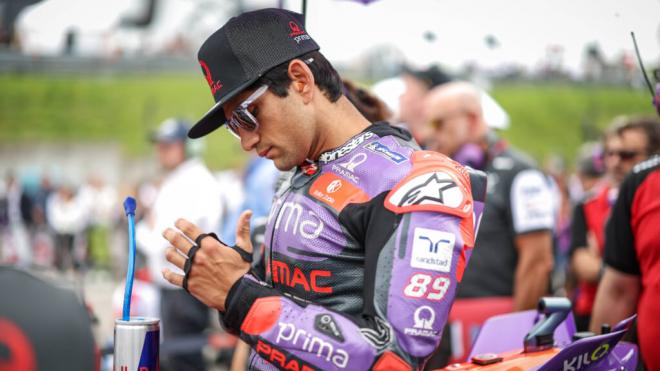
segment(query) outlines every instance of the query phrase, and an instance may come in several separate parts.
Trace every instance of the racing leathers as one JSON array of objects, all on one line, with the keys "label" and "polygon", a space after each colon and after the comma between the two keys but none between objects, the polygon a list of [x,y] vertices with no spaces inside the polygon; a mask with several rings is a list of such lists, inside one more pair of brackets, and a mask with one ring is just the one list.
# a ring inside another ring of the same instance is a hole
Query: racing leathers
[{"label": "racing leathers", "polygon": [[322,154],[317,162],[296,169],[275,196],[265,236],[265,273],[252,271],[239,280],[229,291],[222,320],[228,330],[237,334],[253,348],[249,361],[249,370],[404,370],[421,369],[438,345],[455,293],[474,243],[475,229],[482,212],[486,187],[485,174],[465,168],[441,154],[419,150],[407,132],[380,122],[371,126],[340,147]]}]

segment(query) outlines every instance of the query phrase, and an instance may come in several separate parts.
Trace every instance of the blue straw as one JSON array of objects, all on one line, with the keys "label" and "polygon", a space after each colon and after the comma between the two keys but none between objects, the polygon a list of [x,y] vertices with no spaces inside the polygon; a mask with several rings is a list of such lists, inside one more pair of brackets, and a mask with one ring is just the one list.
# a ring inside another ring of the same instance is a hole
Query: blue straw
[{"label": "blue straw", "polygon": [[124,297],[123,310],[123,321],[129,321],[130,315],[130,308],[134,274],[135,266],[135,255],[136,251],[135,232],[135,223],[134,218],[136,206],[136,200],[130,196],[125,199],[123,204],[126,215],[128,219],[129,254],[128,255],[128,265]]}]

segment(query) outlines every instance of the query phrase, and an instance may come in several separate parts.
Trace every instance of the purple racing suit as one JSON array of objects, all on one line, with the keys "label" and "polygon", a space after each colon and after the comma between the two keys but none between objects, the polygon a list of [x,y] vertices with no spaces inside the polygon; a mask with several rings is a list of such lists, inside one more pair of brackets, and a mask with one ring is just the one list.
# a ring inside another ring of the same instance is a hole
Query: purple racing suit
[{"label": "purple racing suit", "polygon": [[228,330],[238,335],[252,347],[248,368],[254,370],[404,370],[421,369],[438,345],[456,290],[474,245],[475,230],[482,213],[486,187],[485,174],[464,167],[444,156],[434,152],[420,151],[407,132],[384,123],[373,125],[338,148],[321,154],[318,162],[297,168],[276,194],[266,230],[264,260],[265,272],[252,271],[239,280],[229,291],[222,320]]}]

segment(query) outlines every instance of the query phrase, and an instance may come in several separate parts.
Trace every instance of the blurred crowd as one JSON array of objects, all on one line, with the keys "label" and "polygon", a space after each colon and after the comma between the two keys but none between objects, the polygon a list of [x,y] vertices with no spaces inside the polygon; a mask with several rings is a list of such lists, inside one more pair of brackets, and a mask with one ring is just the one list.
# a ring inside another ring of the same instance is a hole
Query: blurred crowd
[{"label": "blurred crowd", "polygon": [[[637,163],[660,151],[660,120],[650,117],[614,117],[599,141],[584,143],[573,165],[560,158],[549,158],[541,165],[508,144],[501,136],[510,125],[524,124],[511,121],[506,112],[487,92],[468,82],[456,80],[437,66],[424,69],[406,68],[399,77],[375,84],[370,90],[353,81],[344,81],[344,94],[371,122],[384,121],[407,128],[422,148],[440,152],[465,165],[485,171],[488,176],[488,198],[471,261],[458,291],[446,336],[458,333],[465,335],[445,342],[441,354],[434,358],[429,367],[437,367],[464,358],[476,329],[487,316],[535,307],[540,297],[548,295],[567,296],[573,303],[578,330],[588,330],[598,284],[603,272],[604,229],[610,210],[617,197],[618,185]],[[254,156],[243,170],[212,174],[194,152],[186,135],[190,126],[183,119],[171,118],[162,123],[151,137],[161,170],[160,176],[133,187],[140,205],[136,216],[139,254],[139,281],[148,285],[145,289],[138,286],[136,295],[146,298],[134,309],[140,314],[161,317],[165,340],[200,335],[209,327],[208,309],[194,298],[164,281],[159,272],[168,265],[164,256],[168,246],[160,233],[182,216],[232,245],[238,216],[244,210],[251,208],[254,246],[260,246],[272,198],[281,175],[270,161]],[[25,267],[43,266],[67,273],[92,269],[109,271],[118,280],[125,273],[126,247],[125,220],[120,206],[122,191],[93,175],[83,185],[54,184],[44,175],[37,189],[25,189],[16,174],[9,172],[0,184],[0,262]],[[163,369],[206,369],[200,349],[182,354],[175,352],[163,362]]]},{"label": "blurred crowd", "polygon": [[111,256],[111,234],[121,217],[120,210],[116,210],[118,191],[98,176],[92,176],[82,185],[73,185],[68,183],[54,184],[47,175],[42,176],[37,187],[24,187],[15,173],[9,172],[0,183],[0,231],[1,235],[0,262],[13,264],[24,267],[33,267],[54,268],[63,272],[92,268],[109,269],[117,257]]}]

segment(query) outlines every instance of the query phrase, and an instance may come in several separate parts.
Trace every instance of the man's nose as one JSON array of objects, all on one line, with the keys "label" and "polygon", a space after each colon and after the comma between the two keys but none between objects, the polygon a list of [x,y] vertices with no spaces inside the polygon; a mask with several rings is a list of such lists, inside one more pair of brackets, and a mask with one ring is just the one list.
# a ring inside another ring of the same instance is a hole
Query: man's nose
[{"label": "man's nose", "polygon": [[239,134],[242,147],[244,151],[248,152],[254,149],[259,140],[259,136],[257,130],[253,131],[244,130],[239,128]]}]

